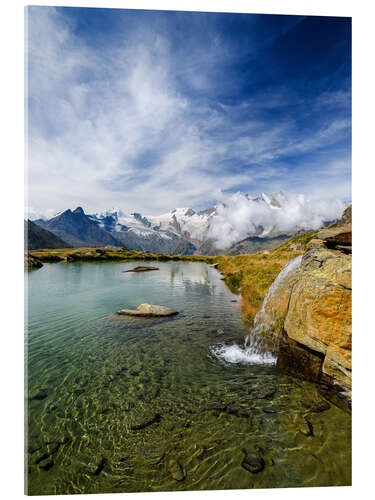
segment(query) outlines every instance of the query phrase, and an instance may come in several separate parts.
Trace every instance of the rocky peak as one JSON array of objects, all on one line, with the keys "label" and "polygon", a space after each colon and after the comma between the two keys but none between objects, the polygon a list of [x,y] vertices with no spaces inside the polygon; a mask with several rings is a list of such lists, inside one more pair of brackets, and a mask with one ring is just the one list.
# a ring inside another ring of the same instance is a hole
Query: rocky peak
[{"label": "rocky peak", "polygon": [[85,215],[84,211],[82,207],[78,206],[73,212],[75,214]]},{"label": "rocky peak", "polygon": [[352,223],[352,204],[350,204],[345,210],[343,213],[341,218],[339,222],[341,224],[347,224]]}]

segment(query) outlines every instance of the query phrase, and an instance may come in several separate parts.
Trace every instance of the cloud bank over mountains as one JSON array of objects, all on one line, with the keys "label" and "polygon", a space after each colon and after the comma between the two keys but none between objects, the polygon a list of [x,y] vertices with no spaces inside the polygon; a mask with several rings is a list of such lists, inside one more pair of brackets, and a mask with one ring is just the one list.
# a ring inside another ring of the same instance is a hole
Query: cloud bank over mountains
[{"label": "cloud bank over mountains", "polygon": [[217,247],[221,249],[229,248],[233,244],[250,236],[266,237],[279,232],[283,233],[294,232],[298,230],[317,229],[325,223],[340,218],[346,204],[338,200],[327,201],[317,200],[308,200],[304,195],[290,196],[280,193],[271,196],[263,193],[260,199],[252,199],[240,193],[236,193],[225,200],[224,204],[218,205],[215,216],[212,220],[208,233],[208,237],[213,239]]},{"label": "cloud bank over mountains", "polygon": [[[324,200],[350,198],[351,172],[350,128],[350,23],[336,18],[305,18],[297,16],[265,16],[38,7],[28,7],[28,100],[28,202],[30,215],[49,214],[82,204],[88,213],[119,205],[126,213],[134,210],[150,214],[158,214],[180,206],[203,208],[224,200],[238,216],[234,231],[243,235],[242,214],[255,209],[242,204],[234,193],[241,191],[253,195],[282,190]],[[295,210],[291,205],[288,213],[292,218]],[[318,22],[320,38],[315,40]]]}]

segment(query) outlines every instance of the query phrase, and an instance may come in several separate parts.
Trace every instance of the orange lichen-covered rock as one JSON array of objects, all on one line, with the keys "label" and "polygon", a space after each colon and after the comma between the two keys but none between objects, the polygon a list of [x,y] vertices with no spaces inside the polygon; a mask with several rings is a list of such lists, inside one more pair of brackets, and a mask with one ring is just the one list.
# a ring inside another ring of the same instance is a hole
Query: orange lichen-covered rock
[{"label": "orange lichen-covered rock", "polygon": [[311,351],[316,352],[318,356],[323,358],[320,374],[318,378],[331,384],[340,386],[350,398],[351,382],[351,339],[352,335],[351,292],[351,256],[331,250],[314,248],[308,251],[303,257],[299,273],[290,296],[289,304],[284,323],[284,331],[288,338]]}]

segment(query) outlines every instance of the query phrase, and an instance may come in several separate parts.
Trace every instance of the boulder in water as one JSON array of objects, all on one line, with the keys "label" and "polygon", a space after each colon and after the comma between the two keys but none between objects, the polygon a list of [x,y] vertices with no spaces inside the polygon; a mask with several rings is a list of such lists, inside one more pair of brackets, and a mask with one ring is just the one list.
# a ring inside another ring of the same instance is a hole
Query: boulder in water
[{"label": "boulder in water", "polygon": [[147,317],[165,317],[179,314],[177,313],[179,312],[167,307],[158,305],[154,305],[145,303],[140,305],[137,309],[124,309],[117,312],[117,314],[122,315],[134,316]]},{"label": "boulder in water", "polygon": [[244,469],[252,473],[258,473],[262,471],[265,467],[265,463],[263,458],[261,454],[261,451],[259,447],[256,446],[249,451],[243,450],[245,456],[241,464]]},{"label": "boulder in water", "polygon": [[178,461],[174,459],[170,459],[168,465],[169,470],[173,479],[177,481],[181,481],[185,479],[186,475],[181,465]]},{"label": "boulder in water", "polygon": [[160,415],[157,413],[150,411],[146,411],[135,415],[134,415],[130,424],[130,429],[133,430],[139,430],[144,428],[160,420]]},{"label": "boulder in water", "polygon": [[159,270],[159,268],[151,266],[137,266],[137,267],[127,270],[123,271],[124,273],[131,272],[145,272],[150,271]]}]

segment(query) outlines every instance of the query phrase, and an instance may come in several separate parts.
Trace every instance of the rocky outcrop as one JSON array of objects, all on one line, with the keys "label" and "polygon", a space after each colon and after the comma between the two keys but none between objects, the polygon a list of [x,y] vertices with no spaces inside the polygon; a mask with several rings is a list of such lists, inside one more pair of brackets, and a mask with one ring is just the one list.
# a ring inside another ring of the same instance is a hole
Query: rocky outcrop
[{"label": "rocky outcrop", "polygon": [[325,246],[328,248],[336,249],[339,246],[343,248],[347,247],[351,252],[352,238],[352,224],[346,224],[331,228],[323,229],[317,233],[317,238],[323,241]]},{"label": "rocky outcrop", "polygon": [[323,241],[324,245],[328,248],[336,249],[342,252],[347,254],[351,253],[352,249],[352,205],[350,205],[343,213],[342,217],[336,224],[329,227],[323,229],[317,233],[317,238]]},{"label": "rocky outcrop", "polygon": [[289,302],[282,333],[282,346],[279,358],[279,366],[301,374],[307,378],[323,382],[341,389],[350,399],[351,385],[351,256],[325,249],[311,249],[303,257],[298,276],[290,294]]},{"label": "rocky outcrop", "polygon": [[296,258],[286,266],[270,288],[261,309],[257,314],[254,323],[258,331],[271,333],[279,337],[278,367],[301,377],[327,385],[338,390],[345,399],[351,400],[351,358],[352,346],[351,309],[352,291],[351,278],[352,256],[346,251],[340,251],[339,240],[345,250],[351,242],[351,225],[340,223],[338,226],[320,231],[317,238],[308,243],[305,254],[300,259],[300,266]]},{"label": "rocky outcrop", "polygon": [[140,304],[137,309],[124,309],[117,312],[117,314],[122,315],[132,316],[149,317],[165,317],[179,314],[177,313],[179,312],[164,306],[147,304]]},{"label": "rocky outcrop", "polygon": [[343,213],[343,214],[340,221],[341,224],[347,224],[352,223],[352,205],[349,205]]},{"label": "rocky outcrop", "polygon": [[42,267],[43,266],[42,262],[37,259],[36,258],[31,256],[29,253],[25,252],[24,257],[24,265],[26,269],[37,269]]}]

